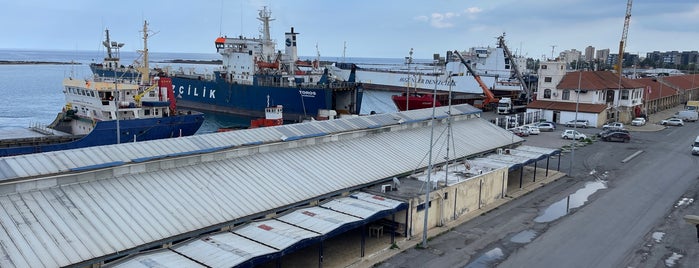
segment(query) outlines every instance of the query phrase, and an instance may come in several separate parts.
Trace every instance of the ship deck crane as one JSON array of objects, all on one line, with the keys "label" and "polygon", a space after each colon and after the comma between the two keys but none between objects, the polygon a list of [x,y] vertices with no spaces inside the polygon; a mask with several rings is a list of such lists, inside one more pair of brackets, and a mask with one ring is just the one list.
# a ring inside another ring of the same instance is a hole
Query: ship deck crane
[{"label": "ship deck crane", "polygon": [[625,48],[625,45],[627,37],[631,14],[632,2],[634,0],[628,0],[627,5],[625,17],[623,30],[619,46],[619,53],[617,61],[617,63],[615,66],[616,71],[621,75],[622,74],[623,62],[623,56]]},{"label": "ship deck crane", "polygon": [[506,56],[510,59],[510,63],[512,66],[515,72],[515,74],[517,78],[520,82],[523,90],[526,95],[526,102],[528,103],[531,97],[531,94],[516,63],[516,61],[508,48],[505,43],[505,42],[504,38],[505,34],[504,32],[498,39],[499,44],[503,49],[506,54]]},{"label": "ship deck crane", "polygon": [[485,96],[483,103],[481,109],[487,109],[491,103],[497,103],[499,100],[493,93],[485,84],[477,73],[471,67],[469,62],[464,59],[462,55],[455,49],[454,54],[458,56],[463,65],[465,65],[468,71],[475,79],[481,88]]}]

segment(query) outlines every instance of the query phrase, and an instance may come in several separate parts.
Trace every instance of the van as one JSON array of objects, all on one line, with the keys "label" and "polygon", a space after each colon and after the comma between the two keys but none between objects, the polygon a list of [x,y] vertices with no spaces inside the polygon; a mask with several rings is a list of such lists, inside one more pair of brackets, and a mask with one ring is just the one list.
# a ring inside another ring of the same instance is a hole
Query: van
[{"label": "van", "polygon": [[684,110],[682,111],[678,111],[675,115],[676,118],[679,118],[683,120],[684,121],[696,122],[699,118],[699,112],[696,110]]},{"label": "van", "polygon": [[695,140],[693,144],[692,145],[692,151],[691,151],[693,155],[699,155],[699,135]]}]

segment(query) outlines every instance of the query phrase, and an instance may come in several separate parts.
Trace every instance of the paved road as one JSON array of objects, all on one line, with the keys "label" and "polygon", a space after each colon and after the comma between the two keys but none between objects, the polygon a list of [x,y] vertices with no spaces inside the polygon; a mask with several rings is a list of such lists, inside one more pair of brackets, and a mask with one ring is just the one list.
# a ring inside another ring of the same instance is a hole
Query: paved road
[{"label": "paved road", "polygon": [[[431,240],[427,250],[410,249],[382,263],[378,267],[488,267],[497,265],[501,267],[654,267],[663,266],[690,267],[699,262],[699,244],[696,240],[696,229],[681,219],[684,214],[699,214],[699,205],[688,200],[695,200],[699,191],[696,168],[699,158],[689,154],[690,144],[699,132],[699,124],[688,124],[684,127],[672,127],[656,132],[632,132],[632,143],[613,143],[597,142],[576,150],[572,174],[509,203],[500,208],[457,227],[451,231]],[[529,137],[527,143],[535,146],[560,141],[560,133],[544,133],[538,136]],[[571,210],[563,217],[542,220],[549,211],[554,211],[562,205],[570,204]],[[562,169],[567,172],[571,154],[564,154]],[[638,151],[644,152],[626,163],[621,161]],[[600,130],[589,129],[582,132],[593,133]],[[568,202],[567,196],[574,197]]]}]

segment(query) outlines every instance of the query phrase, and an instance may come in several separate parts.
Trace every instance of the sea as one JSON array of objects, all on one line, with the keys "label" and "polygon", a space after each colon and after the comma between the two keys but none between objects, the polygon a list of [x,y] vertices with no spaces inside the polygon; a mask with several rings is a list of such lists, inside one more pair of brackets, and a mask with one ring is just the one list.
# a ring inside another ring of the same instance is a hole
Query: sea
[{"label": "sea", "polygon": [[[0,129],[7,128],[24,128],[34,125],[48,125],[54,120],[65,104],[62,84],[63,78],[86,79],[93,77],[88,64],[102,62],[106,52],[102,51],[64,51],[5,49],[0,49],[0,61],[55,62],[43,64],[0,64]],[[213,53],[167,53],[149,52],[150,67],[169,68],[173,70],[183,70],[188,73],[211,73],[219,66],[208,64],[192,64],[170,63],[174,60],[192,60],[203,61],[220,60],[220,55]],[[251,118],[218,113],[206,112],[205,121],[197,134],[210,133],[224,127],[236,127],[249,125]],[[388,58],[355,58],[321,57],[323,61],[351,62],[368,66],[395,66],[403,64],[404,59]],[[141,60],[138,52],[120,51],[121,64],[128,65]],[[303,59],[315,59],[312,57],[299,57]],[[58,63],[74,63],[72,64],[56,64]]]}]

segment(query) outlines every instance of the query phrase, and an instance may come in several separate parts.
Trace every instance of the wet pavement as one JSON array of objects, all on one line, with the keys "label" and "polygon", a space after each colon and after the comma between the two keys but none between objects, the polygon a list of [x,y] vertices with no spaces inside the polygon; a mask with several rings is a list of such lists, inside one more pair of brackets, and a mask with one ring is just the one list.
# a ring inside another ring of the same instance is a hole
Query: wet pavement
[{"label": "wet pavement", "polygon": [[[461,263],[458,267],[492,267],[506,259],[512,252],[512,244],[528,244],[534,240],[548,228],[538,228],[569,214],[572,210],[579,209],[586,205],[590,196],[607,188],[606,174],[591,174],[599,179],[586,182],[573,193],[540,210],[529,229],[520,229],[501,238],[500,242],[496,242],[478,250],[479,253],[472,252],[464,256],[465,263]],[[659,262],[646,262],[646,257],[629,263],[635,263],[634,267],[648,267],[663,261],[666,267],[672,267],[680,263],[679,267],[684,267],[681,263],[687,264],[699,259],[699,256],[686,256],[687,252],[674,250],[666,245],[674,241],[664,241],[668,235],[662,230],[668,227],[656,227],[647,234],[648,244],[655,244],[659,246],[664,244],[669,253],[655,257]],[[556,132],[544,132],[538,135],[533,135],[525,138],[525,145],[553,148],[563,148],[565,152],[569,152],[573,148],[578,148],[596,143],[576,142],[562,139],[560,135],[563,129],[559,128]],[[634,136],[632,132],[644,132],[661,131],[668,128],[659,124],[661,120],[671,117],[684,107],[676,107],[650,115],[647,125],[641,126],[625,126]],[[688,208],[694,201],[696,194],[692,197],[684,197],[677,202],[676,209]],[[602,130],[598,128],[577,129],[589,136],[593,136]],[[520,190],[521,194],[508,195],[515,198],[527,193]],[[389,262],[377,267],[393,267]],[[431,247],[438,248],[436,239]],[[675,220],[675,224],[683,225]],[[646,247],[653,247],[653,245],[646,245]],[[418,267],[410,265],[404,267]],[[429,267],[438,267],[433,264]],[[456,250],[463,251],[460,247]],[[699,214],[694,208],[695,214]],[[648,252],[648,256],[654,255]],[[674,214],[680,213],[675,210]],[[442,252],[439,256],[446,254]]]}]

